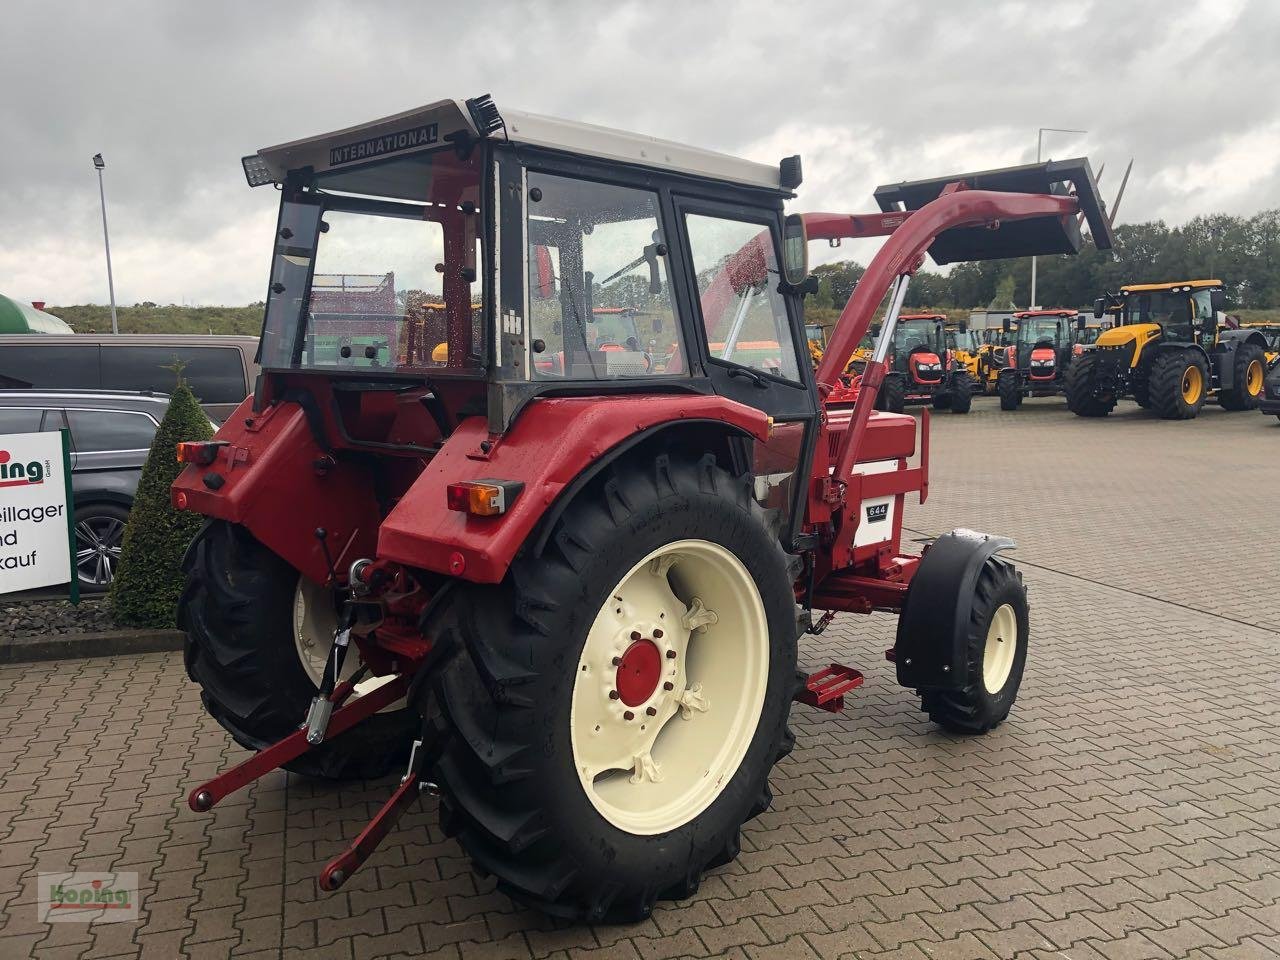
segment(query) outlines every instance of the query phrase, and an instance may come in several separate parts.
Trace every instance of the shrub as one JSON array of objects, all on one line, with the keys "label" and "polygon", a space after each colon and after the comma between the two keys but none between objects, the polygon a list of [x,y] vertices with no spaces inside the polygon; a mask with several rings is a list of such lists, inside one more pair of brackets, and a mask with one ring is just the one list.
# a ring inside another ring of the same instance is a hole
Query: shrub
[{"label": "shrub", "polygon": [[183,584],[180,560],[203,522],[201,516],[178,511],[170,503],[170,487],[183,466],[176,461],[175,444],[183,441],[206,440],[213,436],[209,420],[189,388],[181,380],[172,394],[170,405],[157,431],[145,463],[125,533],[117,573],[110,590],[111,616],[119,623],[132,626],[170,628],[175,625],[177,603]]}]

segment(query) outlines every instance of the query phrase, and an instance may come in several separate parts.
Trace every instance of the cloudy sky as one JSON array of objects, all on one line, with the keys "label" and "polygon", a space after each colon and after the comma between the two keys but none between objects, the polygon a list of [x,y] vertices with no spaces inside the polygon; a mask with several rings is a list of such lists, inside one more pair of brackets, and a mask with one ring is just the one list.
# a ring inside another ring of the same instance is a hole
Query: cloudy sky
[{"label": "cloudy sky", "polygon": [[[1110,199],[1127,158],[1137,158],[1120,219],[1163,219],[1174,225],[1206,211],[1245,214],[1280,205],[1280,4],[1270,0],[1074,0],[1070,3],[927,0],[554,2],[180,2],[151,0],[82,3],[7,2],[0,49],[0,293],[54,303],[107,302],[97,184],[90,157],[104,152],[118,302],[237,304],[263,299],[277,193],[246,188],[238,159],[262,146],[330,130],[440,99],[492,92],[497,104],[635,130],[769,162],[799,152],[807,178],[794,209],[866,210],[876,184],[1033,160],[1037,127],[1088,128],[1087,136],[1046,134],[1046,157],[1086,155],[1109,164],[1103,191]],[[875,248],[866,241],[839,253],[866,261]]]}]

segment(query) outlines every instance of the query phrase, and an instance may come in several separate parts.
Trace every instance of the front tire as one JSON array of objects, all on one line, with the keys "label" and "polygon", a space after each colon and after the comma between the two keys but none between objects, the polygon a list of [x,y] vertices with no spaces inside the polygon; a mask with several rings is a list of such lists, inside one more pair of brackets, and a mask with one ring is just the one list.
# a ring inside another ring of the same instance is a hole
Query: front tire
[{"label": "front tire", "polygon": [[1019,691],[1025,665],[1029,634],[1029,606],[1021,575],[1011,563],[993,556],[986,561],[978,578],[965,643],[966,673],[963,686],[957,690],[921,691],[922,708],[932,720],[951,732],[965,734],[983,734],[1006,719]]},{"label": "front tire", "polygon": [[506,893],[553,915],[587,921],[634,921],[648,916],[656,900],[690,897],[705,870],[737,857],[740,826],[770,806],[769,773],[794,743],[786,723],[796,685],[796,609],[787,559],[743,479],[730,477],[709,455],[698,463],[666,458],[620,464],[576,499],[559,522],[542,556],[518,557],[502,585],[463,593],[452,612],[464,650],[436,680],[434,720],[448,743],[437,769],[443,791],[442,824]]},{"label": "front tire", "polygon": [[[178,605],[178,624],[186,634],[184,652],[188,676],[199,685],[206,710],[244,748],[257,751],[296,731],[303,721],[319,679],[302,646],[317,627],[312,646],[322,664],[332,643],[331,625],[337,620],[334,609],[322,609],[318,597],[328,595],[327,589],[309,590],[296,570],[256,540],[245,528],[216,520],[201,530],[183,564],[188,580]],[[382,711],[284,765],[288,770],[309,776],[331,779],[374,779],[402,766],[421,723],[414,710],[403,706]],[[344,677],[355,670],[359,653],[353,644],[346,657]]]},{"label": "front tire", "polygon": [[1021,387],[1016,374],[1009,373],[1000,375],[998,382],[998,389],[1000,400],[1000,409],[1006,411],[1013,411],[1019,409],[1023,400]]},{"label": "front tire", "polygon": [[1153,410],[1163,419],[1182,420],[1195,418],[1204,404],[1209,384],[1209,371],[1203,355],[1196,350],[1188,348],[1177,350],[1165,350],[1158,353],[1152,363],[1149,379],[1149,398]]},{"label": "front tire", "polygon": [[877,396],[876,409],[894,413],[903,413],[905,409],[905,385],[901,376],[890,374],[885,379],[881,386]]},{"label": "front tire", "polygon": [[1116,397],[1112,392],[1098,397],[1094,391],[1095,368],[1098,362],[1098,356],[1087,351],[1082,355],[1075,359],[1067,370],[1064,387],[1068,408],[1078,416],[1089,418],[1106,417],[1116,406]]}]

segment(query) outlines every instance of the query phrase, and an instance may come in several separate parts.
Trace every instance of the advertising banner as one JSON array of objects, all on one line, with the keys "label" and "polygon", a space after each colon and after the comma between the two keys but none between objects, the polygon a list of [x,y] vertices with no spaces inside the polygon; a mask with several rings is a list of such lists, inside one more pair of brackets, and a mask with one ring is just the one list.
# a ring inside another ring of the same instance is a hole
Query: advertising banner
[{"label": "advertising banner", "polygon": [[0,595],[42,587],[71,583],[72,600],[78,600],[78,584],[74,564],[74,530],[68,434],[64,431],[0,435]]}]

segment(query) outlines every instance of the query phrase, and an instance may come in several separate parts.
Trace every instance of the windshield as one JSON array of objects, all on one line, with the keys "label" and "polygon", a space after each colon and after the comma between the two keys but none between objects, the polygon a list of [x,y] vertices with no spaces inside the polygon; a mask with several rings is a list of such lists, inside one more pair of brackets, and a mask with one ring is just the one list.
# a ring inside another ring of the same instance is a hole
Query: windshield
[{"label": "windshield", "polygon": [[1092,325],[1079,332],[1078,338],[1078,342],[1085,345],[1092,344],[1096,342],[1101,331],[1101,327]]},{"label": "windshield", "polygon": [[909,353],[918,349],[925,349],[937,353],[943,350],[939,335],[941,324],[937,321],[930,319],[918,319],[914,320],[900,320],[894,331],[894,352]]},{"label": "windshield", "polygon": [[1043,341],[1056,345],[1061,338],[1061,325],[1067,322],[1066,318],[1050,317],[1048,318],[1030,318],[1021,320],[1018,326],[1018,342],[1025,344],[1033,344]]},{"label": "windshield", "polygon": [[261,347],[261,364],[268,368],[301,368],[399,373],[484,368],[479,195],[479,159],[461,161],[451,152],[415,155],[363,168],[318,176],[304,189],[289,193],[283,198]]}]

